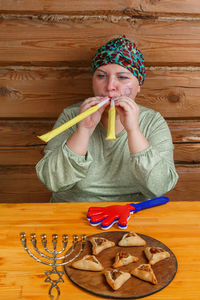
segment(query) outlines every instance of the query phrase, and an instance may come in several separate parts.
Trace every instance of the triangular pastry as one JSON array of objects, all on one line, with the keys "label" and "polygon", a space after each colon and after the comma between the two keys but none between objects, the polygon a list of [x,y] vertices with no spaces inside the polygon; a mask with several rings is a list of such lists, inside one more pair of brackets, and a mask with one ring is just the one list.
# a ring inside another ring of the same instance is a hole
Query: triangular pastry
[{"label": "triangular pastry", "polygon": [[121,246],[142,246],[146,245],[146,241],[143,239],[138,235],[134,232],[131,232],[124,234],[122,238],[119,242],[118,245]]},{"label": "triangular pastry", "polygon": [[118,289],[131,277],[130,273],[126,272],[123,272],[116,269],[109,271],[105,271],[105,276],[108,283],[112,288],[113,290],[117,290]]},{"label": "triangular pastry", "polygon": [[144,251],[147,258],[149,260],[149,264],[153,265],[158,262],[166,258],[170,257],[170,253],[159,247],[146,247]]},{"label": "triangular pastry", "polygon": [[94,255],[97,255],[98,254],[105,249],[115,246],[115,243],[111,241],[110,241],[107,239],[100,237],[92,237],[88,240],[92,243],[92,251]]},{"label": "triangular pastry", "polygon": [[83,258],[72,263],[72,267],[78,269],[92,271],[99,271],[103,270],[103,266],[102,265],[94,255],[85,255]]},{"label": "triangular pastry", "polygon": [[122,266],[127,265],[133,262],[137,262],[138,260],[138,258],[134,256],[133,256],[126,251],[123,250],[121,251],[116,254],[115,261],[113,265],[113,268],[117,268]]},{"label": "triangular pastry", "polygon": [[158,282],[154,273],[152,269],[150,264],[142,264],[136,268],[130,272],[132,273],[131,274],[145,281],[151,282],[153,284],[157,284]]}]

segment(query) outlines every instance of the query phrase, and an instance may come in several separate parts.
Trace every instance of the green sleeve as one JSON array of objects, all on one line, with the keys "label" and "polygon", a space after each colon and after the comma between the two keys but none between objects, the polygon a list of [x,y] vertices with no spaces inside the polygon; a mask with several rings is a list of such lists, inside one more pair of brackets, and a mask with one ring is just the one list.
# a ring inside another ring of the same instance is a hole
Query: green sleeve
[{"label": "green sleeve", "polygon": [[173,189],[177,182],[178,176],[175,169],[173,157],[173,149],[174,149],[170,132],[167,124],[163,117],[157,112],[152,119],[151,125],[146,128],[142,128],[148,141],[150,145],[148,148],[141,152],[136,154],[132,154],[130,158],[131,163],[131,167],[137,180],[141,187],[141,192],[148,197],[160,196],[164,194]]},{"label": "green sleeve", "polygon": [[[71,128],[60,134],[51,140],[50,140],[45,149],[45,153],[44,157],[40,160],[36,166],[37,175],[42,183],[51,191],[56,192],[70,189],[78,182],[86,176],[89,167],[92,161],[92,158],[88,152],[84,157],[73,152],[67,147],[66,142],[69,137],[75,131],[76,125]],[[58,119],[54,127],[55,128],[66,122],[73,117],[78,113],[78,109],[65,109]]]}]

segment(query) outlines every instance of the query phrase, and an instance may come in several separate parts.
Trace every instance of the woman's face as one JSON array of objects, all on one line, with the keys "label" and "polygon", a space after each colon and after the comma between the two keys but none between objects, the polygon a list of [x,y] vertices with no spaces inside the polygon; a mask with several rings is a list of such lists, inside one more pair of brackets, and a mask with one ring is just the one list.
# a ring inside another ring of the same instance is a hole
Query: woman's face
[{"label": "woman's face", "polygon": [[139,91],[140,93],[140,86],[138,81],[136,77],[127,69],[117,64],[108,64],[110,65],[105,65],[98,68],[95,72],[93,76],[93,91],[95,96],[102,96],[102,97],[106,96],[113,97],[126,96],[130,98],[135,99],[136,96]]}]

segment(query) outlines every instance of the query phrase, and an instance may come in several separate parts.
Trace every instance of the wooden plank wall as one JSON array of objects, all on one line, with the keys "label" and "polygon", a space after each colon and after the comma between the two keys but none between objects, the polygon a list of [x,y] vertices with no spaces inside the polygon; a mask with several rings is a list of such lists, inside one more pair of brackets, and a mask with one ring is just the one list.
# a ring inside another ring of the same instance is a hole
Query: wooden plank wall
[{"label": "wooden plank wall", "polygon": [[171,200],[199,200],[200,192],[200,56],[200,0],[134,0],[99,1],[93,0],[0,0],[0,202],[49,202],[50,193],[37,179],[35,171],[35,165],[41,157],[44,146],[36,136],[49,131],[64,107],[81,100],[91,95],[91,75],[90,71],[91,57],[99,46],[113,37],[122,34],[135,41],[144,54],[147,68],[147,79],[136,102],[159,111],[166,119],[171,130],[175,147],[175,162],[180,178],[176,187],[169,195]]}]

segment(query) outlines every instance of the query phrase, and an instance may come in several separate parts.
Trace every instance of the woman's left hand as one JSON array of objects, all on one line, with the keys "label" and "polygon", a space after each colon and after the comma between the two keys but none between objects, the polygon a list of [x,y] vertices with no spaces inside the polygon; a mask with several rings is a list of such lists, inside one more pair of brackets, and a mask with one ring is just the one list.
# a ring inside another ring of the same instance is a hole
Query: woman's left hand
[{"label": "woman's left hand", "polygon": [[132,99],[126,96],[121,96],[115,100],[115,102],[116,110],[120,117],[120,120],[125,129],[128,133],[134,130],[139,128],[139,108],[135,101]]},{"label": "woman's left hand", "polygon": [[128,142],[129,150],[131,154],[135,154],[144,150],[148,148],[149,147],[149,143],[148,141],[140,130],[139,125],[139,107],[135,102],[134,100],[126,96],[122,96],[116,99],[116,109],[119,114],[121,122],[127,132],[128,138]]}]

